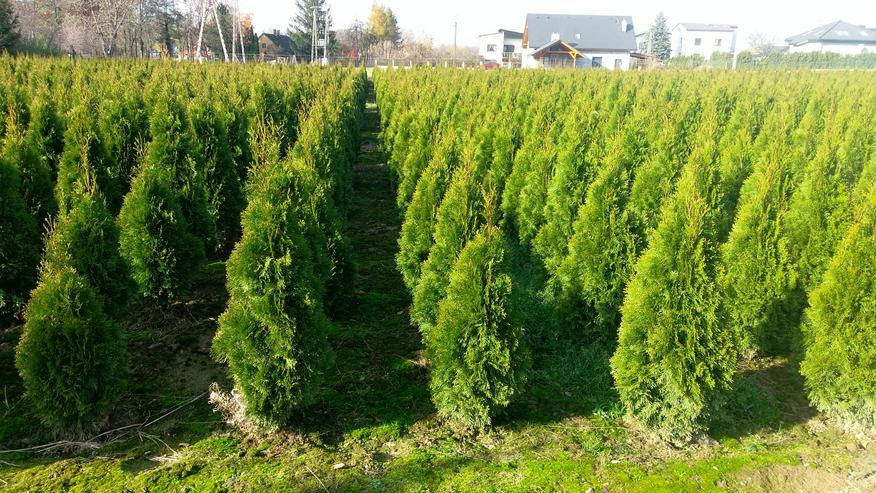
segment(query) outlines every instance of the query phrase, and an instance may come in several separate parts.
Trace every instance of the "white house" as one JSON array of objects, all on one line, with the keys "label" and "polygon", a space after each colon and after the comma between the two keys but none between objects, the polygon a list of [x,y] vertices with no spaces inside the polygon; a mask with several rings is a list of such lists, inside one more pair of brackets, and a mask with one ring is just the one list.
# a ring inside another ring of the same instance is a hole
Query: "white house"
[{"label": "white house", "polygon": [[822,52],[829,52],[848,55],[866,53],[876,53],[876,28],[868,28],[862,25],[855,25],[842,21],[837,21],[791,37],[785,40],[789,45],[789,52],[793,53]]},{"label": "white house", "polygon": [[630,56],[637,48],[636,39],[631,16],[528,14],[522,40],[522,66],[526,68],[549,67],[599,68],[627,70],[630,66]]},{"label": "white house", "polygon": [[725,24],[679,23],[671,30],[671,57],[699,55],[706,59],[710,59],[713,53],[735,53],[736,45],[737,26]]},{"label": "white house", "polygon": [[512,66],[519,63],[522,49],[521,47],[522,43],[523,33],[513,31],[499,28],[498,32],[485,34],[479,36],[479,54],[484,61],[494,62],[509,66]]}]

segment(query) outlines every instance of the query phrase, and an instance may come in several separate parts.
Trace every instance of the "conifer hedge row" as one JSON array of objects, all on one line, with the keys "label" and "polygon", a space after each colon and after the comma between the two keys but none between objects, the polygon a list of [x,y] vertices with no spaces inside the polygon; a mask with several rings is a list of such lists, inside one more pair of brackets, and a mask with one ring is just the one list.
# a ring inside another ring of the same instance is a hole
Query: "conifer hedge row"
[{"label": "conifer hedge row", "polygon": [[229,301],[214,341],[213,352],[219,360],[227,363],[236,388],[241,393],[247,415],[261,426],[272,427],[286,423],[319,393],[322,376],[333,358],[326,339],[328,320],[326,313],[335,313],[346,305],[352,285],[353,264],[345,233],[345,222],[351,187],[352,160],[364,103],[366,85],[363,73],[341,82],[337,88],[330,87],[302,112],[299,137],[290,150],[282,152],[283,139],[278,138],[279,127],[266,120],[257,120],[252,128],[250,147],[256,159],[247,186],[247,207],[243,214],[243,234],[227,263]]},{"label": "conifer hedge row", "polygon": [[[441,415],[472,428],[482,428],[521,391],[529,363],[526,334],[536,335],[546,327],[566,327],[584,343],[598,341],[616,348],[611,363],[617,390],[630,415],[668,440],[684,440],[702,429],[732,383],[741,359],[776,354],[799,360],[813,404],[826,412],[872,424],[876,390],[872,348],[876,346],[876,327],[872,320],[873,260],[867,256],[873,163],[876,159],[876,81],[870,73],[718,73],[500,72],[412,70],[376,74],[375,83],[383,130],[380,137],[397,185],[397,202],[403,217],[397,265],[413,297],[412,320],[422,331],[432,374],[432,396]],[[513,292],[516,272],[543,272],[543,297],[552,308],[551,322],[516,325],[514,297],[502,297],[502,322],[480,301],[497,295],[494,269],[503,264],[502,292]],[[839,276],[855,280],[854,294],[840,301]],[[514,250],[513,262],[484,243]]]},{"label": "conifer hedge row", "polygon": [[[129,61],[79,61],[1,57],[0,66],[0,196],[0,322],[4,328],[23,311],[24,329],[15,360],[34,408],[45,424],[62,435],[86,434],[124,391],[127,374],[127,351],[122,328],[133,296],[159,303],[173,302],[186,294],[207,258],[222,260],[241,235],[241,213],[248,203],[244,188],[249,178],[266,172],[255,168],[266,160],[264,142],[249,139],[263,128],[277,129],[271,134],[283,159],[296,154],[296,168],[307,168],[313,190],[303,201],[313,218],[302,232],[302,239],[315,254],[313,289],[320,299],[331,291],[330,305],[343,305],[353,266],[343,230],[350,185],[349,159],[356,148],[355,137],[364,86],[354,72],[340,69],[252,66],[248,67],[200,66]],[[262,272],[240,273],[241,262],[229,261],[229,279]],[[301,343],[302,360],[323,354]],[[297,338],[278,342],[276,349],[299,346]],[[295,275],[292,283],[307,283]]]}]

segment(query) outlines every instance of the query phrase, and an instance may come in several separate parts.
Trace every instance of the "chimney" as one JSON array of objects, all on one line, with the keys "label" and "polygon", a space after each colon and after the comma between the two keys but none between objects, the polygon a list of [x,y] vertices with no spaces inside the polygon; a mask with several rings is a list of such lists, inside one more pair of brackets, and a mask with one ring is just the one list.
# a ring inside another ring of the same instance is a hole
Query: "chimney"
[{"label": "chimney", "polygon": [[280,31],[278,29],[274,29],[273,32],[273,33],[275,36],[279,36],[280,35]]},{"label": "chimney", "polygon": [[623,32],[627,32],[628,30],[628,23],[626,19],[624,17],[621,22],[621,31]]}]

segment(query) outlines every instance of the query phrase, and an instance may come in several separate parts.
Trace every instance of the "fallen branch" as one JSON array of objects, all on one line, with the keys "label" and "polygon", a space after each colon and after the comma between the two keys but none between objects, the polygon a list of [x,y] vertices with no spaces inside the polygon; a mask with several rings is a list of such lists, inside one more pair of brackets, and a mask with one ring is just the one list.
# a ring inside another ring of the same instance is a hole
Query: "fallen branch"
[{"label": "fallen branch", "polygon": [[[207,395],[206,391],[173,407],[153,419],[148,419],[141,423],[132,424],[99,433],[87,441],[73,441],[63,440],[24,448],[0,450],[0,454],[32,452],[33,453],[46,453],[59,448],[72,448],[96,450],[118,441],[123,437],[134,434],[143,435],[143,430],[157,423]],[[109,436],[109,440],[99,441]]]}]

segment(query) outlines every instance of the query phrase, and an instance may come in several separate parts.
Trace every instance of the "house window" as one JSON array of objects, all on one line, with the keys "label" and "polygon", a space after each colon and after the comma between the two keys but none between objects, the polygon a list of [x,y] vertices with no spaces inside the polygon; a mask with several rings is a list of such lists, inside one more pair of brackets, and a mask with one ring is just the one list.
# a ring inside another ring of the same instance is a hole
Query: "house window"
[{"label": "house window", "polygon": [[592,60],[592,68],[600,68],[603,66],[602,63],[602,57],[593,57]]},{"label": "house window", "polygon": [[717,47],[721,47],[722,43],[722,39],[720,38],[716,38],[715,41],[714,46]]},{"label": "house window", "polygon": [[267,48],[267,44],[265,43],[261,43],[260,46],[262,50],[266,50]]},{"label": "house window", "polygon": [[694,41],[694,45],[697,46],[701,46],[702,44],[702,39],[700,38],[695,38]]},{"label": "house window", "polygon": [[504,45],[504,52],[507,53],[513,53],[514,51],[514,45]]},{"label": "house window", "polygon": [[496,45],[494,44],[488,44],[487,47],[487,52],[495,52],[496,50]]},{"label": "house window", "polygon": [[614,62],[614,69],[622,69],[622,60],[620,59],[615,59]]}]

